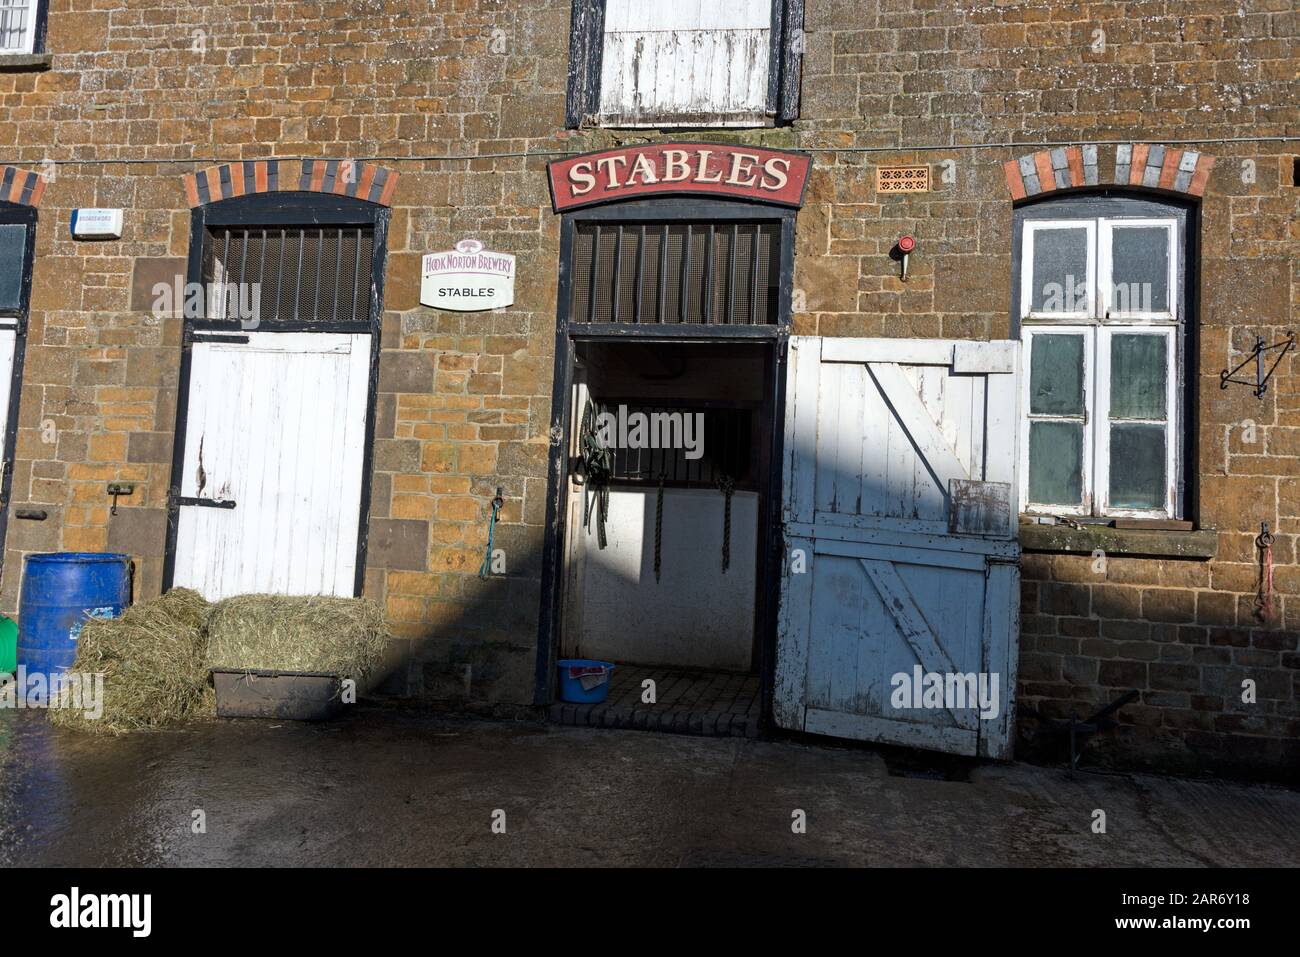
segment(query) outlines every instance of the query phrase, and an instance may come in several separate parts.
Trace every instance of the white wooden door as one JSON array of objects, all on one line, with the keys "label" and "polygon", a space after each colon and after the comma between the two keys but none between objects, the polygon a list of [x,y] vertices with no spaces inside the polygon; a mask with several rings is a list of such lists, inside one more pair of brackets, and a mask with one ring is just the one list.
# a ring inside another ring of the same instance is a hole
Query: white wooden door
[{"label": "white wooden door", "polygon": [[8,415],[12,389],[17,385],[13,381],[13,376],[17,345],[17,331],[15,327],[0,325],[0,444],[8,430]]},{"label": "white wooden door", "polygon": [[200,341],[193,344],[184,440],[184,462],[178,486],[173,585],[195,588],[211,600],[244,593],[354,595],[371,348],[370,335],[251,332],[247,342]]},{"label": "white wooden door", "polygon": [[1016,390],[1018,342],[791,337],[787,380],[783,521],[785,544],[773,717],[785,729],[993,757],[1010,756],[1018,629],[1019,578],[1016,533]]},{"label": "white wooden door", "polygon": [[[13,449],[5,448],[5,438],[8,433],[10,403],[13,389],[20,387],[19,383],[14,382],[14,368],[17,352],[17,328],[10,325],[0,325],[0,453],[3,453],[3,459],[0,463],[0,490],[8,480],[8,473],[12,471]],[[0,532],[0,555],[3,554],[3,536]],[[0,510],[7,506],[7,501],[0,500]]]}]

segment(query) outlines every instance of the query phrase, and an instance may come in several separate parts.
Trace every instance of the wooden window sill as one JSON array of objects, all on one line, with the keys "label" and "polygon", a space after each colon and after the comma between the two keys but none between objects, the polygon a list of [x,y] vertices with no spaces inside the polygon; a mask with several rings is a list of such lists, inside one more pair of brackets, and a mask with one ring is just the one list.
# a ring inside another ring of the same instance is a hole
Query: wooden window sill
[{"label": "wooden window sill", "polygon": [[1023,524],[1019,526],[1019,540],[1023,550],[1033,552],[1090,554],[1099,548],[1109,556],[1149,557],[1195,560],[1207,560],[1214,557],[1217,547],[1217,530],[1203,528],[1192,531],[1148,529],[1117,529],[1102,525],[1085,525],[1079,529],[1063,524],[1053,525]]},{"label": "wooden window sill", "polygon": [[0,72],[36,72],[50,69],[54,55],[47,53],[35,53],[33,54],[0,54]]}]

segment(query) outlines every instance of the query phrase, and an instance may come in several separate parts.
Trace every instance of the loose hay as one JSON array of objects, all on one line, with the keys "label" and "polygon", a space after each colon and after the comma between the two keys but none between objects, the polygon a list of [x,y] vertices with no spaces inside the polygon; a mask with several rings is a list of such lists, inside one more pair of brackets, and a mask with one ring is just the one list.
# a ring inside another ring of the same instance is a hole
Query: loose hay
[{"label": "loose hay", "polygon": [[213,605],[207,619],[208,661],[214,667],[285,671],[324,672],[355,680],[360,688],[379,668],[387,641],[383,610],[371,599],[316,596],[241,595],[228,598]]},{"label": "loose hay", "polygon": [[203,625],[210,604],[195,591],[177,587],[157,599],[132,606],[116,619],[88,619],[79,635],[73,671],[83,674],[104,673],[102,716],[92,720],[82,711],[60,706],[49,711],[49,718],[54,724],[93,732],[113,734],[152,728],[214,710],[207,680],[206,642]]}]

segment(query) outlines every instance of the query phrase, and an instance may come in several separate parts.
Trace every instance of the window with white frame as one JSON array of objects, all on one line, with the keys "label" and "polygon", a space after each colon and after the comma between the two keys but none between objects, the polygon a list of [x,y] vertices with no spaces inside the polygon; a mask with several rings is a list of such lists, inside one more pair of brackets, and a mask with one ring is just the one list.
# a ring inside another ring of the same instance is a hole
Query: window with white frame
[{"label": "window with white frame", "polygon": [[[1051,203],[1020,220],[1018,314],[1024,347],[1021,498],[1026,512],[1092,518],[1179,518],[1181,506],[1184,265],[1180,260],[1184,220],[1178,215],[1122,215],[1123,201],[1110,201],[1104,208],[1120,215],[1081,216],[1090,207],[1077,204],[1068,216],[1052,217]],[[1160,213],[1145,202],[1140,211]]]},{"label": "window with white frame", "polygon": [[573,0],[567,121],[571,128],[586,124],[616,127],[730,127],[763,126],[797,117],[799,66],[802,47],[803,0]]},{"label": "window with white frame", "polygon": [[43,51],[46,0],[0,0],[0,56],[6,55],[39,53]]}]

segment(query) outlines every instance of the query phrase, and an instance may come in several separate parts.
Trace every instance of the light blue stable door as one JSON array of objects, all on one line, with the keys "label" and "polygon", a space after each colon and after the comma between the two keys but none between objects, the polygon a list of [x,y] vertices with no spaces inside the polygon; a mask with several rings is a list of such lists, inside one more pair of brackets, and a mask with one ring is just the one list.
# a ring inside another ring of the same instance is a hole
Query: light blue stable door
[{"label": "light blue stable door", "polygon": [[788,367],[783,518],[786,550],[781,592],[774,711],[777,725],[793,730],[997,758],[1010,758],[1016,660],[1018,655],[1019,549],[1016,539],[1018,342],[791,337]]}]

